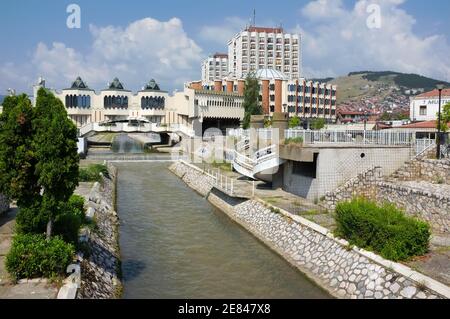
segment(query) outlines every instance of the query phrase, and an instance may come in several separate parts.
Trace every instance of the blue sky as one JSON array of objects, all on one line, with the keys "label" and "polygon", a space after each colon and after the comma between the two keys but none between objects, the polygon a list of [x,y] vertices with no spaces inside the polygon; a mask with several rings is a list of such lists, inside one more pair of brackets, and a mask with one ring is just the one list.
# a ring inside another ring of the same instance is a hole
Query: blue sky
[{"label": "blue sky", "polygon": [[[45,77],[50,86],[63,89],[79,72],[93,88],[100,89],[116,75],[131,89],[135,90],[151,78],[155,78],[166,90],[181,89],[183,81],[200,78],[200,62],[205,56],[216,51],[226,51],[226,39],[245,25],[256,7],[256,25],[271,26],[282,24],[286,30],[300,32],[303,37],[303,64],[305,77],[336,76],[363,69],[412,72],[450,81],[450,2],[446,0],[425,1],[421,0],[322,0],[298,1],[290,0],[270,1],[206,1],[202,0],[184,1],[167,1],[45,0],[37,1],[3,0],[1,4],[0,25],[2,32],[2,45],[0,51],[0,95],[10,86],[22,91],[29,91],[31,84],[39,74]],[[366,19],[364,8],[373,3],[380,4],[382,27],[373,31],[363,27]],[[66,27],[66,6],[72,2],[81,6],[81,29],[70,29]],[[140,37],[142,41],[134,41],[135,37]]]}]

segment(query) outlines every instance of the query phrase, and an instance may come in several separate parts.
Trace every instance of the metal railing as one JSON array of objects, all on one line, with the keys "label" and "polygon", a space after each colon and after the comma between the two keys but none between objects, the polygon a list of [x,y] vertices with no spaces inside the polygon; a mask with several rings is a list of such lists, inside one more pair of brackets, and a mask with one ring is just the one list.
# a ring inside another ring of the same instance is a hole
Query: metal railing
[{"label": "metal railing", "polygon": [[417,139],[415,145],[415,153],[417,157],[429,149],[434,145],[435,145],[435,140],[433,139]]},{"label": "metal railing", "polygon": [[304,144],[333,143],[371,144],[378,145],[412,145],[415,140],[415,132],[406,132],[394,131],[390,132],[386,131],[382,132],[378,131],[338,131],[324,130],[316,131],[287,129],[289,130],[285,130],[285,138],[302,138]]},{"label": "metal railing", "polygon": [[212,178],[213,184],[213,186],[219,189],[232,196],[234,191],[234,180],[231,178],[227,176],[220,173],[220,169],[215,170],[207,169],[203,172],[207,175]]}]

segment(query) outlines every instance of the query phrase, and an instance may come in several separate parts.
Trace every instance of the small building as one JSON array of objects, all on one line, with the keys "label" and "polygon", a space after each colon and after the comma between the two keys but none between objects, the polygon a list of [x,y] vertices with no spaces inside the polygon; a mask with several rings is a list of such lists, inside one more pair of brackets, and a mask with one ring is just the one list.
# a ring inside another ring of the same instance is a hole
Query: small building
[{"label": "small building", "polygon": [[[439,107],[439,93],[437,89],[423,93],[411,98],[410,105],[410,117],[413,122],[424,121],[433,121],[437,120],[437,116]],[[450,102],[450,89],[444,89],[441,93],[441,107]]]}]

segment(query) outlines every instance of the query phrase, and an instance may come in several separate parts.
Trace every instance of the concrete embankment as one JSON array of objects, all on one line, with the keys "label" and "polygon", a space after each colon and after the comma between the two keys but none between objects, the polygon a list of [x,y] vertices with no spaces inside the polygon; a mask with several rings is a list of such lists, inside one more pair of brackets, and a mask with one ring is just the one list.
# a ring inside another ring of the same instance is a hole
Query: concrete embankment
[{"label": "concrete embankment", "polygon": [[354,298],[396,299],[411,298],[425,299],[450,298],[450,288],[401,264],[386,260],[377,255],[359,248],[350,246],[348,242],[334,237],[330,231],[301,217],[270,205],[258,199],[242,200],[231,198],[213,187],[211,177],[205,174],[198,168],[183,161],[179,161],[171,165],[170,170],[178,176],[189,186],[205,197],[214,205],[297,268],[322,287],[338,298]]},{"label": "concrete embankment", "polygon": [[86,230],[83,240],[86,242],[86,254],[81,262],[81,285],[78,293],[77,298],[82,299],[93,299],[100,298],[104,299],[115,298],[120,298],[122,293],[121,272],[119,241],[119,220],[115,208],[117,168],[108,163],[109,177],[103,177],[101,182],[94,185],[89,196],[89,200],[87,203],[87,217],[93,220],[93,227]]}]

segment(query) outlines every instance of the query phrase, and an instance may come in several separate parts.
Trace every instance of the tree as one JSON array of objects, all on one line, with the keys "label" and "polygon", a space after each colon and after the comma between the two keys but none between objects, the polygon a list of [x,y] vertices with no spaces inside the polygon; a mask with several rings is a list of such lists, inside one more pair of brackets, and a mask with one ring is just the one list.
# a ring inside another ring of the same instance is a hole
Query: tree
[{"label": "tree", "polygon": [[251,115],[262,115],[262,109],[259,103],[259,85],[258,80],[253,73],[249,73],[246,78],[243,107],[244,107],[245,113],[243,123],[243,128],[247,129],[250,125]]},{"label": "tree", "polygon": [[34,119],[33,109],[30,101],[27,96],[24,94],[19,96],[6,97],[4,101],[4,111],[0,118],[0,191],[12,200],[16,200],[19,207],[29,207],[40,202],[40,188],[38,184],[38,179],[35,173],[35,167],[37,162],[36,155],[32,146],[33,130],[32,124]]},{"label": "tree", "polygon": [[289,119],[289,124],[288,122],[289,128],[295,128],[300,126],[301,122],[300,118],[296,115],[294,116]]},{"label": "tree", "polygon": [[324,127],[326,123],[324,118],[314,118],[312,122],[312,128],[315,130],[321,130],[319,129],[325,128]]},{"label": "tree", "polygon": [[[450,102],[445,105],[444,105],[442,110],[441,113],[441,131],[446,132],[448,131],[448,124],[450,121]],[[437,124],[437,128],[439,128],[439,124]],[[438,113],[437,116],[438,118]]]},{"label": "tree", "polygon": [[33,140],[33,148],[35,149],[37,161],[36,168],[36,172],[38,176],[38,183],[42,191],[42,198],[41,213],[48,216],[47,227],[47,238],[51,237],[53,224],[54,220],[62,209],[61,208],[70,198],[78,184],[79,156],[77,150],[77,131],[76,127],[68,117],[62,102],[51,93],[42,88],[38,92],[37,96],[33,126],[35,133]]}]

